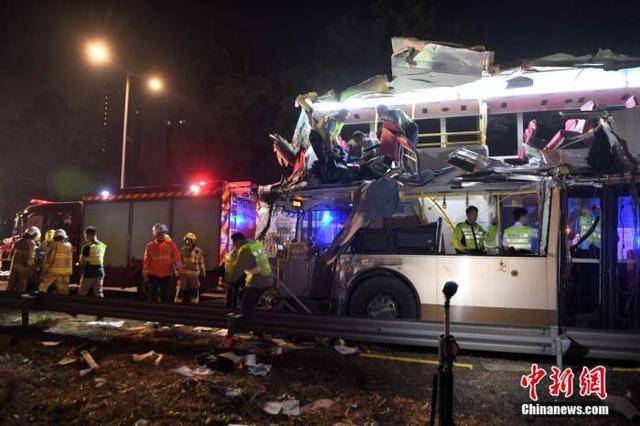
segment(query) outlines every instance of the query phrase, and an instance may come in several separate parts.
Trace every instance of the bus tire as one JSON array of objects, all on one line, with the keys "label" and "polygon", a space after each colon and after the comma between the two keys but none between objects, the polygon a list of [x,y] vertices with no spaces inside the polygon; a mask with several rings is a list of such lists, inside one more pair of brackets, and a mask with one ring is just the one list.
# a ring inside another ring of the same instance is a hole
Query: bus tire
[{"label": "bus tire", "polygon": [[349,306],[349,314],[353,316],[360,316],[383,319],[401,318],[404,319],[419,319],[418,304],[416,298],[412,290],[403,282],[397,278],[389,276],[380,276],[376,277],[368,278],[357,286],[351,296]]}]

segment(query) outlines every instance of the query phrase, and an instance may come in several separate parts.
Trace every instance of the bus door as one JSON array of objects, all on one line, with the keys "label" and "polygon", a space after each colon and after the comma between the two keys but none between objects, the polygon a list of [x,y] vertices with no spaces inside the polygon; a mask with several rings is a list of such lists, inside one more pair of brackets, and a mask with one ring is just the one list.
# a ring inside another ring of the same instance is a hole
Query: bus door
[{"label": "bus door", "polygon": [[604,235],[602,231],[606,227],[607,211],[603,212],[603,205],[602,190],[594,186],[569,188],[565,201],[564,211],[565,217],[564,242],[566,258],[565,280],[562,281],[563,290],[561,315],[563,324],[581,327],[605,327],[606,306],[605,293],[605,283],[603,277],[603,245],[607,246],[611,242],[603,240]]}]

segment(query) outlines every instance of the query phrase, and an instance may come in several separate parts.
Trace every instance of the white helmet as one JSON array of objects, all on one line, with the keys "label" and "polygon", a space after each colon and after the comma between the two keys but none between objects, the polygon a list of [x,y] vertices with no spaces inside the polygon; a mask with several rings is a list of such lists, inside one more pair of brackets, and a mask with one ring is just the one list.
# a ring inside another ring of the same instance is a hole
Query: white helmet
[{"label": "white helmet", "polygon": [[26,233],[34,238],[36,238],[40,237],[41,233],[40,229],[38,227],[34,226],[29,226],[31,227],[27,228]]},{"label": "white helmet", "polygon": [[161,232],[168,233],[169,229],[168,229],[167,225],[161,223],[157,223],[153,225],[152,229],[152,233],[155,234]]},{"label": "white helmet", "polygon": [[66,239],[68,236],[65,230],[63,229],[57,229],[54,233],[54,238],[61,237]]}]

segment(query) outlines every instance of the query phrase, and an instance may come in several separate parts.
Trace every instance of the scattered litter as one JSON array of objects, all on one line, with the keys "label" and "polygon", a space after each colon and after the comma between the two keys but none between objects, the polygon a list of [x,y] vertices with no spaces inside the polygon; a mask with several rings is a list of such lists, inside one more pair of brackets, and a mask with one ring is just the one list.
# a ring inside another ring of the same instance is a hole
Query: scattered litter
[{"label": "scattered litter", "polygon": [[232,352],[227,352],[218,355],[215,364],[215,368],[226,371],[232,370],[236,368],[242,368],[243,357],[236,354]]},{"label": "scattered litter", "polygon": [[87,322],[87,325],[103,326],[106,327],[121,328],[124,324],[124,320],[120,320],[118,321],[93,321]]},{"label": "scattered litter", "polygon": [[628,400],[626,398],[614,395],[609,394],[606,399],[606,404],[614,411],[620,413],[630,420],[635,421],[640,418],[640,413],[636,407]]},{"label": "scattered litter", "polygon": [[148,352],[143,354],[132,354],[133,361],[136,362],[140,362],[145,360],[151,358],[155,357],[154,363],[155,365],[159,365],[163,357],[163,354],[158,353],[152,350]]},{"label": "scattered litter", "polygon": [[196,356],[196,362],[200,365],[205,365],[212,368],[216,368],[216,365],[217,357],[215,353],[209,352],[205,352]]},{"label": "scattered litter", "polygon": [[277,415],[282,414],[290,416],[300,416],[299,400],[290,399],[279,402],[274,401],[268,402],[263,406],[263,411],[271,415]]},{"label": "scattered litter", "polygon": [[146,419],[138,419],[134,424],[134,426],[148,426],[150,423],[150,421]]},{"label": "scattered litter", "polygon": [[343,345],[336,345],[335,344],[334,349],[342,355],[349,355],[354,354],[359,352],[359,349],[355,347],[350,347]]},{"label": "scattered litter", "polygon": [[197,326],[192,329],[197,332],[202,332],[211,331],[214,329],[210,327]]},{"label": "scattered litter", "polygon": [[176,328],[180,328],[185,326],[182,324],[174,324],[173,327]]},{"label": "scattered litter", "polygon": [[212,372],[208,367],[204,366],[199,366],[195,369],[191,369],[190,367],[184,366],[179,367],[179,368],[171,370],[171,371],[176,373],[185,377],[204,376],[213,374]]},{"label": "scattered litter", "polygon": [[270,364],[256,364],[258,365],[251,366],[247,366],[248,371],[251,375],[264,377],[268,375],[271,369],[272,365]]},{"label": "scattered litter", "polygon": [[95,387],[98,388],[99,388],[103,386],[107,381],[107,379],[102,377],[96,377],[95,379],[94,377]]},{"label": "scattered litter", "polygon": [[249,354],[244,356],[244,362],[246,366],[256,366],[256,355],[254,354]]},{"label": "scattered litter", "polygon": [[43,341],[41,342],[40,342],[43,346],[48,347],[58,346],[61,342],[62,341]]},{"label": "scattered litter", "polygon": [[86,368],[88,369],[83,369],[79,371],[79,376],[82,377],[83,377],[92,372],[94,370],[91,368]]},{"label": "scattered litter", "polygon": [[100,367],[99,366],[89,352],[90,351],[83,350],[82,352],[81,350],[81,355],[87,364],[91,369],[97,369]]},{"label": "scattered litter", "polygon": [[79,360],[75,357],[65,357],[58,361],[57,365],[59,365],[63,366],[71,364],[76,362]]},{"label": "scattered litter", "polygon": [[225,389],[225,396],[230,397],[238,397],[242,395],[242,390],[241,388],[237,388],[229,387]]},{"label": "scattered litter", "polygon": [[131,331],[144,331],[148,330],[148,326],[144,325],[142,326],[138,326],[130,327],[126,330]]},{"label": "scattered litter", "polygon": [[228,333],[228,329],[224,328],[222,328],[217,330],[213,333],[215,336],[226,337]]},{"label": "scattered litter", "polygon": [[334,402],[330,399],[319,399],[303,406],[300,410],[302,413],[311,412],[321,409],[327,409],[331,407],[332,407]]}]

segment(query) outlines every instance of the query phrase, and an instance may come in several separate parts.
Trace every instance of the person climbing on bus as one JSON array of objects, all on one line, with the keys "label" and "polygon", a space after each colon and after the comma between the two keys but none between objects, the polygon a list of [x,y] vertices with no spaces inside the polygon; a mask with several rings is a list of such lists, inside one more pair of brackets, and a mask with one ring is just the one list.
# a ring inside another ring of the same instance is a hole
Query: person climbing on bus
[{"label": "person climbing on bus", "polygon": [[414,147],[418,144],[419,134],[419,128],[415,121],[408,116],[405,112],[399,109],[390,109],[385,105],[377,105],[376,111],[380,120],[393,122],[403,131],[407,139],[411,142]]},{"label": "person climbing on bus", "polygon": [[206,272],[204,260],[204,255],[201,248],[196,245],[197,236],[192,232],[188,232],[183,238],[185,245],[180,250],[180,254],[183,267],[179,277],[174,303],[183,303],[186,299],[189,303],[196,304],[199,302],[199,298],[200,278],[204,278]]},{"label": "person climbing on bus", "polygon": [[170,285],[172,277],[178,277],[182,268],[180,254],[176,245],[172,240],[166,238],[168,233],[168,228],[165,224],[157,223],[151,228],[155,239],[146,245],[143,260],[143,277],[148,286],[149,301],[166,303],[170,302]]},{"label": "person climbing on bus", "polygon": [[48,245],[44,260],[42,266],[42,276],[39,283],[38,292],[46,293],[53,284],[57,294],[68,294],[70,277],[72,273],[73,255],[73,246],[67,241],[68,237],[64,229],[57,229],[54,234],[53,242]]},{"label": "person climbing on bus", "polygon": [[477,223],[478,213],[478,207],[471,205],[465,210],[466,216],[465,222],[458,223],[454,229],[453,233],[452,242],[457,254],[485,254],[486,250],[485,243],[494,239],[497,231],[497,225],[493,224],[486,233],[482,226]]},{"label": "person climbing on bus", "polygon": [[509,253],[518,254],[533,254],[534,241],[538,239],[538,230],[529,226],[528,223],[528,210],[522,207],[518,207],[513,211],[514,220],[514,224],[504,230],[502,245]]},{"label": "person climbing on bus", "polygon": [[588,200],[583,199],[581,203],[581,209],[580,214],[575,223],[574,229],[575,233],[575,237],[573,241],[573,245],[577,246],[576,257],[582,257],[599,258],[601,245],[601,216],[595,214],[594,210]]},{"label": "person climbing on bus", "polygon": [[27,287],[30,279],[34,273],[36,268],[36,252],[38,248],[38,241],[41,235],[38,227],[30,226],[22,236],[15,244],[12,250],[9,280],[7,290],[8,292],[21,293],[27,292]]},{"label": "person climbing on bus", "polygon": [[79,286],[78,295],[86,297],[91,289],[94,297],[104,297],[103,292],[103,284],[105,275],[104,266],[104,256],[106,251],[107,245],[97,239],[97,232],[96,228],[92,226],[87,226],[84,232],[84,236],[86,243],[83,248],[79,260],[81,272],[81,276]]}]

